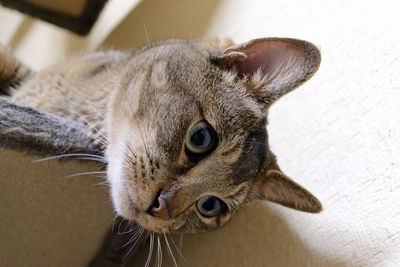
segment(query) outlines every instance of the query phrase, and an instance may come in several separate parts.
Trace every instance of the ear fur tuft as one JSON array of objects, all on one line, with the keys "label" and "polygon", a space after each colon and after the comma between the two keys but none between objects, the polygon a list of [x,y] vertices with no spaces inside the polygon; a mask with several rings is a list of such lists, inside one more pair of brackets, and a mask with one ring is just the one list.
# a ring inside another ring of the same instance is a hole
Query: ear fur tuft
[{"label": "ear fur tuft", "polygon": [[271,104],[281,97],[299,86],[313,76],[319,67],[321,58],[318,48],[311,43],[301,40],[286,38],[260,38],[246,43],[228,47],[222,54],[212,58],[213,62],[225,69],[230,69],[238,74],[238,76],[249,81],[248,90],[256,97],[267,104]]}]

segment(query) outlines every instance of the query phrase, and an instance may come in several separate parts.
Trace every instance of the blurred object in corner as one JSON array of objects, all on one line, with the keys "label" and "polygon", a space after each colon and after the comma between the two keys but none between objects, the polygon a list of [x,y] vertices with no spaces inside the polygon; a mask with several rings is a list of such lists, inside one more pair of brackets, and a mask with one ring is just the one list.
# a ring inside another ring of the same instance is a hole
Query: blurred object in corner
[{"label": "blurred object in corner", "polygon": [[11,8],[38,18],[81,35],[85,35],[89,33],[92,27],[96,21],[107,0],[56,0],[58,1],[50,0],[0,0],[0,4],[6,7]]}]

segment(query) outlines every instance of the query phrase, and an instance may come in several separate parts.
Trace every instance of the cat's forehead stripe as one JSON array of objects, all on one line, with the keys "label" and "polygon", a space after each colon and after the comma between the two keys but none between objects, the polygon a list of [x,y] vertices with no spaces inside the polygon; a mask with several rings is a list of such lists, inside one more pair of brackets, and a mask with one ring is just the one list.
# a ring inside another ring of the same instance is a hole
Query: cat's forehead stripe
[{"label": "cat's forehead stripe", "polygon": [[158,61],[153,64],[150,70],[151,74],[150,75],[150,81],[152,85],[158,88],[163,88],[167,85],[169,78],[168,66],[168,62],[166,61]]}]

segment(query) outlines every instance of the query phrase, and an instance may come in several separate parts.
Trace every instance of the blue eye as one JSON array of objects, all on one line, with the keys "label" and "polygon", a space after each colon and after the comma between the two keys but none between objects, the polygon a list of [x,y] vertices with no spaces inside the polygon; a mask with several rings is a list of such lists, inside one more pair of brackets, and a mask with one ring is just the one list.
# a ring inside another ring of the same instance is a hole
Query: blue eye
[{"label": "blue eye", "polygon": [[214,148],[217,141],[217,137],[214,131],[208,123],[204,121],[200,121],[193,126],[189,131],[186,138],[185,145],[188,152],[195,154],[203,154],[209,152]]},{"label": "blue eye", "polygon": [[198,210],[202,216],[207,217],[213,217],[227,210],[227,206],[225,202],[216,197],[211,195],[208,195],[203,197],[197,202],[197,206]]}]

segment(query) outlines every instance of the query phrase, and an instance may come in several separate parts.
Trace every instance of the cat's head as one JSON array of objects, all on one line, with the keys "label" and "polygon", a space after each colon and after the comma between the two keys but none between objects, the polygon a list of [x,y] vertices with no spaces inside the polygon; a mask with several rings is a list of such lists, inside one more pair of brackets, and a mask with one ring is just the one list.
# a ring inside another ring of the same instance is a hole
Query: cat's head
[{"label": "cat's head", "polygon": [[315,46],[307,42],[293,39],[265,38],[227,47],[186,40],[171,40],[145,47],[135,53],[125,71],[117,77],[117,87],[108,115],[110,145],[107,150],[108,165],[108,178],[111,185],[112,198],[117,212],[125,218],[134,220],[147,229],[156,232],[174,231],[191,232],[207,231],[218,228],[229,220],[234,213],[246,203],[253,200],[269,200],[291,208],[309,212],[320,212],[321,203],[310,193],[281,172],[272,153],[269,149],[266,129],[268,108],[278,99],[310,78],[319,67],[320,53]]}]

